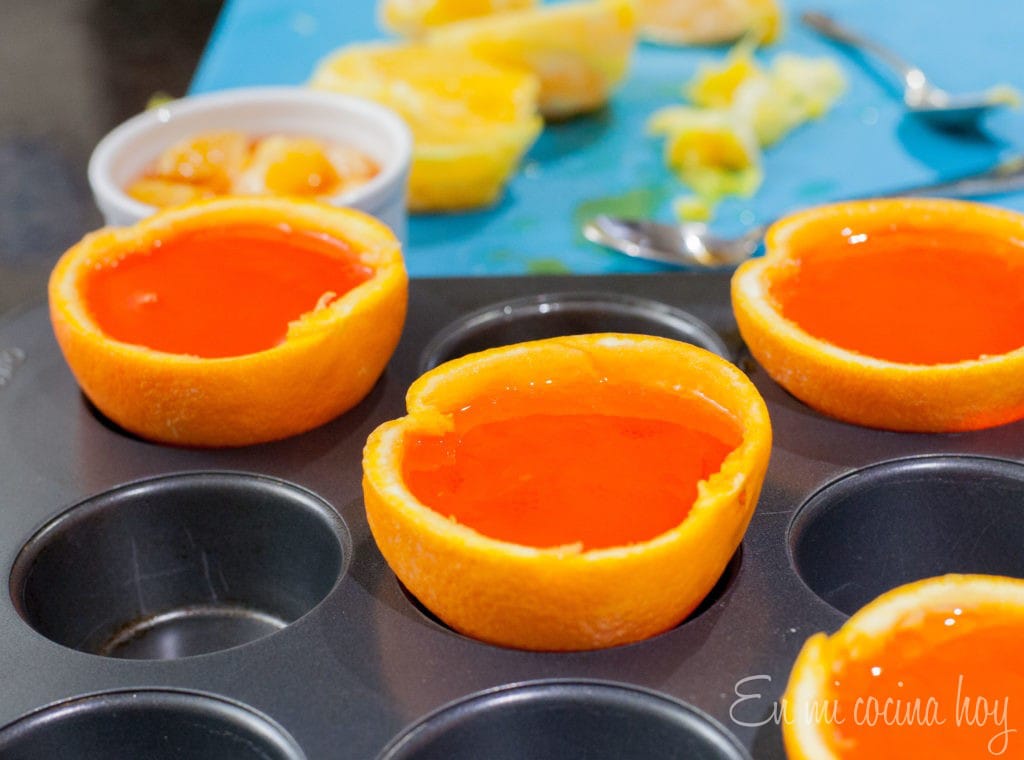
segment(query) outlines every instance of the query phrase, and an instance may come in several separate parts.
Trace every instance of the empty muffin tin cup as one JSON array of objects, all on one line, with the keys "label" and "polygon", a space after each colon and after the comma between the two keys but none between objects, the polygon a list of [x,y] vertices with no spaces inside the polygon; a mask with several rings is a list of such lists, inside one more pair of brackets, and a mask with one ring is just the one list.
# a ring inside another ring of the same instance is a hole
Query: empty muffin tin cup
[{"label": "empty muffin tin cup", "polygon": [[716,722],[691,706],[655,692],[633,686],[599,681],[540,681],[495,689],[465,698],[431,714],[406,729],[382,751],[377,760],[489,760],[639,760],[750,760],[744,748]]},{"label": "empty muffin tin cup", "polygon": [[89,653],[129,659],[173,659],[222,650],[262,638],[298,619],[320,603],[341,577],[350,556],[351,541],[346,526],[330,506],[308,491],[273,478],[239,473],[185,473],[130,484],[85,500],[50,522],[24,546],[14,564],[10,582],[11,598],[22,617],[38,632],[61,645]]},{"label": "empty muffin tin cup", "polygon": [[631,296],[608,293],[570,293],[536,295],[492,304],[471,312],[443,328],[429,343],[422,354],[419,369],[422,373],[452,359],[487,349],[528,341],[570,335],[608,332],[633,333],[669,338],[699,346],[732,361],[732,352],[723,340],[711,327],[690,313],[657,301]]},{"label": "empty muffin tin cup", "polygon": [[851,614],[884,592],[913,581],[949,573],[978,573],[1024,578],[1024,465],[1016,462],[972,456],[931,456],[895,460],[866,468],[843,477],[820,490],[797,513],[790,527],[789,548],[796,572],[819,597],[842,612]]},{"label": "empty muffin tin cup", "polygon": [[122,760],[126,758],[212,760],[303,760],[306,756],[292,738],[278,725],[263,715],[235,703],[201,694],[175,691],[143,690],[97,694],[65,701],[29,714],[0,730],[0,756],[9,760],[50,760],[61,757],[87,758],[91,760]]}]

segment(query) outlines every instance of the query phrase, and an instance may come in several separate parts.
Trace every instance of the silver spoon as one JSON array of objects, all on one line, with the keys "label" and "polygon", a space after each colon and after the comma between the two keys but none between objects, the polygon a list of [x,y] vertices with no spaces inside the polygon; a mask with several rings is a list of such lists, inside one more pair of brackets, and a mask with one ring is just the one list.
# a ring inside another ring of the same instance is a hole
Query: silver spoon
[{"label": "silver spoon", "polygon": [[932,84],[921,69],[907,62],[888,49],[842,26],[824,14],[810,11],[801,15],[802,21],[828,38],[855,48],[871,52],[888,65],[900,76],[904,86],[903,101],[910,112],[941,128],[953,130],[966,130],[975,126],[980,117],[993,108],[1017,104],[1018,97],[1012,89],[1006,86],[997,86],[980,93],[954,95]]},{"label": "silver spoon", "polygon": [[[753,228],[738,237],[728,238],[716,235],[703,223],[689,222],[670,224],[641,219],[630,219],[599,215],[584,223],[582,233],[590,241],[633,257],[680,266],[699,267],[721,267],[737,265],[755,253],[770,222]],[[986,171],[950,180],[913,187],[874,197],[921,196],[939,196],[957,198],[988,196],[1024,189],[1024,156],[1018,156],[1007,160]]]}]

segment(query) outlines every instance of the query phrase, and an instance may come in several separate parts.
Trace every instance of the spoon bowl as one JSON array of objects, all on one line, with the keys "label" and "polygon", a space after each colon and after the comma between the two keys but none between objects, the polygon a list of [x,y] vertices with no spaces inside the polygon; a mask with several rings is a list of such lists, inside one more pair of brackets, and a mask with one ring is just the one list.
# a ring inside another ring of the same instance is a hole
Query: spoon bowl
[{"label": "spoon bowl", "polygon": [[907,89],[904,96],[904,102],[909,111],[937,127],[951,131],[962,131],[975,128],[982,117],[995,108],[1004,106],[1015,107],[1018,103],[1018,96],[1011,88],[1004,86],[995,86],[981,93],[962,95],[953,95],[928,83],[926,87],[916,90]]},{"label": "spoon bowl", "polygon": [[692,222],[669,224],[640,219],[631,219],[600,215],[584,223],[583,234],[590,241],[618,251],[632,257],[676,265],[689,265],[712,268],[738,265],[756,252],[766,227],[759,226],[736,238],[728,238],[713,234],[704,223]]},{"label": "spoon bowl", "polygon": [[827,15],[809,10],[800,16],[803,22],[827,38],[861,51],[870,52],[887,65],[898,75],[903,85],[903,102],[910,113],[938,128],[955,131],[964,131],[976,128],[980,119],[992,109],[1019,105],[1019,95],[1009,86],[996,86],[982,92],[967,94],[952,94],[932,83],[921,69],[879,44],[839,24]]}]

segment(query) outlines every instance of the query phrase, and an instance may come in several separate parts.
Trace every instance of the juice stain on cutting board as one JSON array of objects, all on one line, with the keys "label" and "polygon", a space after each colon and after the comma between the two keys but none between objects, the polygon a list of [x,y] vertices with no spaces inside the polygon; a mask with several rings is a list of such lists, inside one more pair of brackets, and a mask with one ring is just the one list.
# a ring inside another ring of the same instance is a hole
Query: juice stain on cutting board
[{"label": "juice stain on cutting board", "polygon": [[535,258],[526,261],[526,274],[534,275],[571,274],[571,269],[563,262],[556,258]]},{"label": "juice stain on cutting board", "polygon": [[504,264],[522,261],[523,273],[529,275],[546,275],[571,274],[572,270],[563,262],[559,259],[554,257],[535,257],[525,258],[521,255],[507,249],[496,249],[487,255],[489,262],[496,264]]}]

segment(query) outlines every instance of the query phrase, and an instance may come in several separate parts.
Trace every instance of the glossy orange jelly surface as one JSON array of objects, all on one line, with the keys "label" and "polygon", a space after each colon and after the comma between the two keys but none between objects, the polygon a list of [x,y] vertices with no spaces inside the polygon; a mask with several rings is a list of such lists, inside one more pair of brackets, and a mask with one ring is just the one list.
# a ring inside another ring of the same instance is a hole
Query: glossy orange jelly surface
[{"label": "glossy orange jelly surface", "polygon": [[650,539],[681,523],[697,498],[697,483],[718,470],[727,454],[739,444],[742,435],[736,421],[719,407],[699,398],[630,386],[540,384],[527,389],[509,389],[495,395],[477,398],[453,414],[454,430],[441,436],[406,434],[403,474],[406,484],[421,503],[491,538],[534,547],[582,544],[583,550],[625,545]]},{"label": "glossy orange jelly surface", "polygon": [[829,737],[836,753],[841,759],[880,758],[920,759],[1024,758],[1024,655],[1020,652],[1024,633],[1024,616],[983,619],[980,612],[955,607],[947,611],[922,613],[921,624],[898,632],[879,655],[842,664],[833,671],[832,704],[818,713],[833,724]]},{"label": "glossy orange jelly surface", "polygon": [[799,259],[799,268],[773,285],[770,292],[784,316],[814,336],[839,347],[884,360],[917,364],[951,363],[1010,352],[1024,345],[1024,245],[975,233],[903,229],[850,234],[821,241]]},{"label": "glossy orange jelly surface", "polygon": [[290,322],[343,294],[372,277],[372,269],[362,264],[345,243],[324,235],[273,226],[243,225],[187,231],[170,237],[147,250],[129,253],[113,264],[98,268],[85,279],[84,291],[86,307],[103,332],[117,340],[165,352],[211,358],[238,356],[272,348],[283,341]]}]

